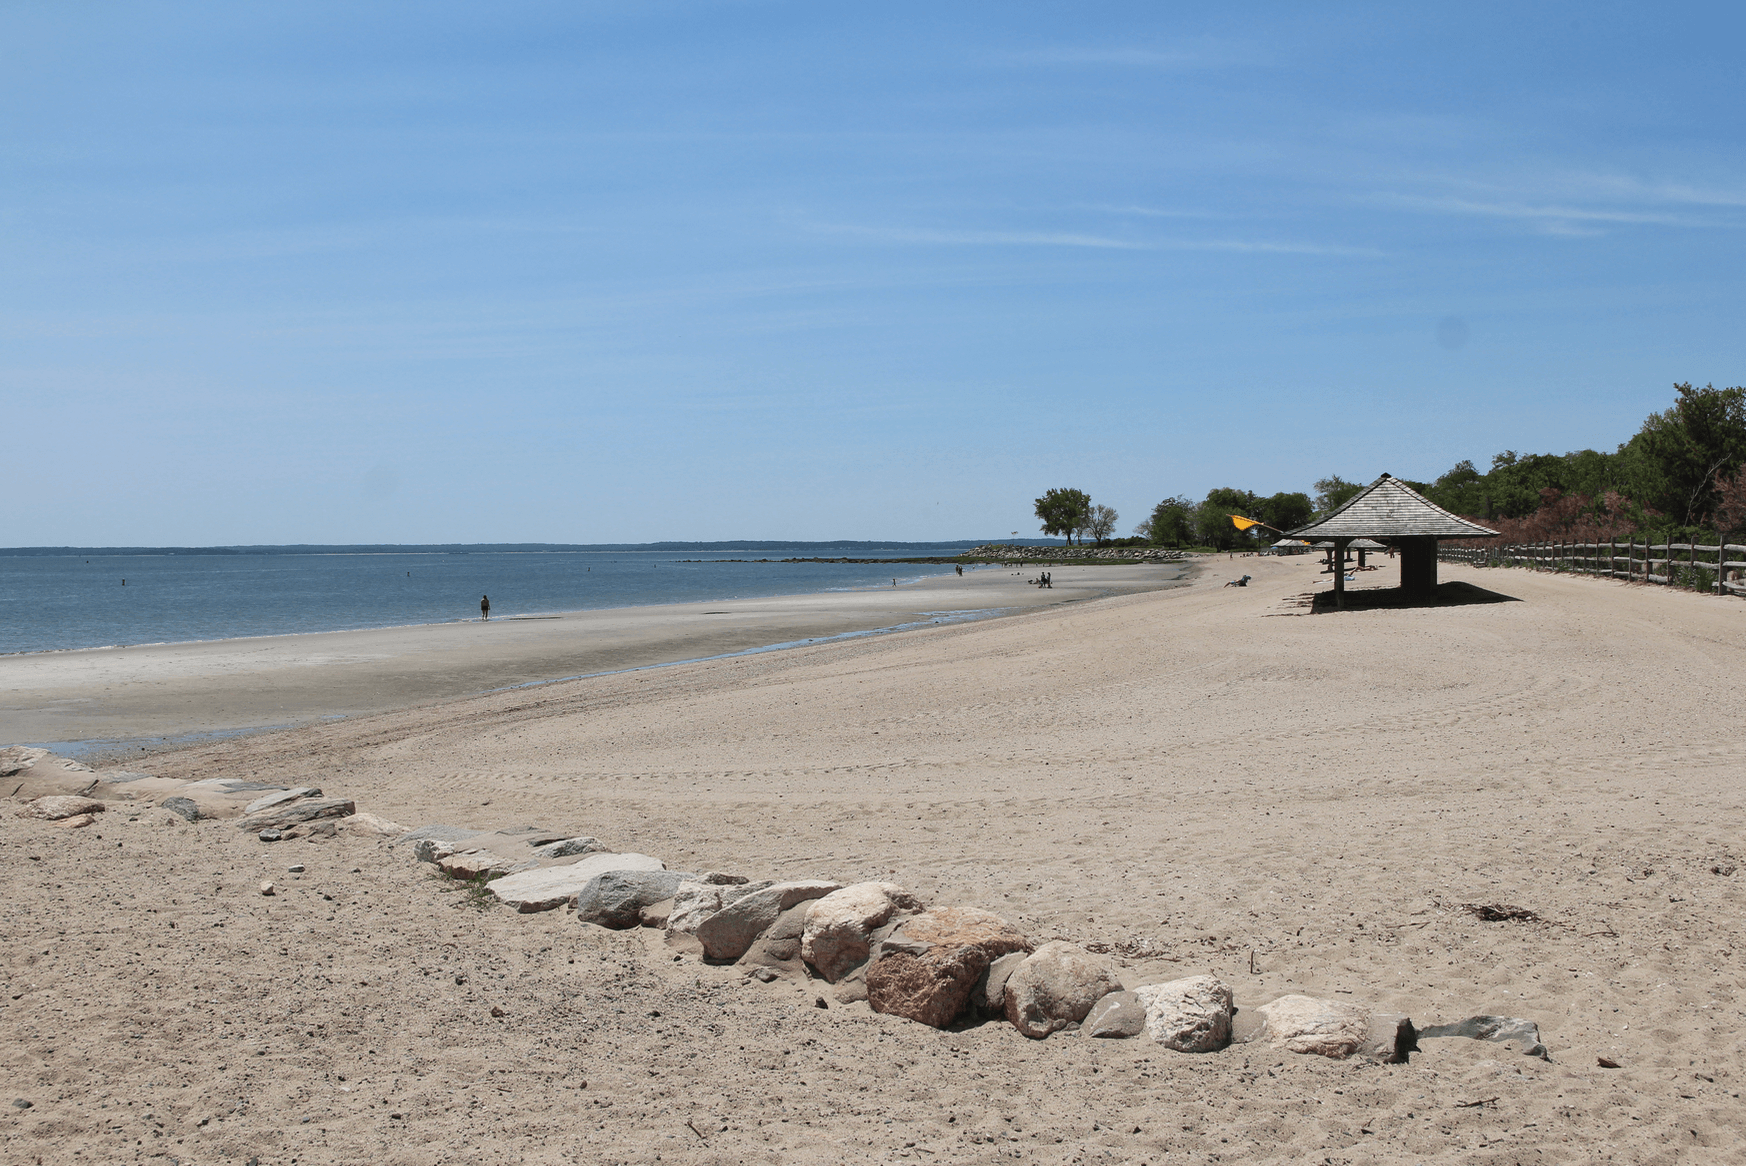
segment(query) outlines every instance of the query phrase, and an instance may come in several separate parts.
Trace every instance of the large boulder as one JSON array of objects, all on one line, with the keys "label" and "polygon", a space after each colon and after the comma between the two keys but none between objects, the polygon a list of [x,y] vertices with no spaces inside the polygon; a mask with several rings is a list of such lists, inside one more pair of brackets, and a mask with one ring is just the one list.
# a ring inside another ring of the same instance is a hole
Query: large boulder
[{"label": "large boulder", "polygon": [[844,887],[813,901],[807,909],[800,950],[802,958],[828,982],[834,983],[869,958],[869,936],[898,913],[913,913],[923,910],[921,902],[898,885],[882,882],[865,882]]},{"label": "large boulder", "polygon": [[596,875],[576,897],[576,910],[580,921],[614,929],[626,929],[638,925],[642,909],[672,897],[682,883],[697,878],[693,873],[662,870],[614,870]]},{"label": "large boulder", "polygon": [[771,925],[757,937],[735,963],[744,966],[775,968],[796,978],[804,978],[805,970],[800,961],[802,938],[810,902],[801,902],[781,913]]},{"label": "large boulder", "polygon": [[1115,991],[1105,996],[1095,1003],[1084,1019],[1081,1030],[1085,1036],[1095,1038],[1128,1038],[1140,1035],[1145,1030],[1146,1010],[1135,993],[1130,991]]},{"label": "large boulder", "polygon": [[482,847],[449,854],[439,859],[435,864],[440,870],[454,878],[465,880],[473,880],[499,878],[534,864],[529,860],[508,859]]},{"label": "large boulder", "polygon": [[596,876],[610,871],[629,870],[664,870],[664,863],[647,855],[630,853],[589,854],[573,864],[526,871],[505,876],[488,884],[489,890],[498,900],[522,913],[545,911],[562,906],[578,896]]},{"label": "large boulder", "polygon": [[1255,1009],[1254,1016],[1246,1016],[1234,1035],[1245,1042],[1265,1042],[1291,1053],[1304,1053],[1342,1061],[1355,1052],[1379,1061],[1404,1061],[1410,1048],[1414,1022],[1396,1012],[1375,1012],[1350,1000],[1333,1000],[1292,994]]},{"label": "large boulder", "polygon": [[245,815],[258,813],[283,804],[303,799],[321,796],[322,791],[315,787],[295,787],[293,788],[272,790],[247,803],[242,810]]},{"label": "large boulder", "polygon": [[1133,991],[1146,1011],[1146,1036],[1167,1047],[1182,1052],[1210,1052],[1225,1048],[1230,1039],[1233,1005],[1231,988],[1212,975],[1198,975],[1165,983],[1138,987]]},{"label": "large boulder", "polygon": [[596,838],[585,836],[580,836],[546,842],[532,847],[531,852],[536,859],[554,859],[599,852],[608,851],[607,847]]},{"label": "large boulder", "polygon": [[1056,940],[1040,946],[1013,971],[1004,987],[1005,1018],[1023,1035],[1036,1040],[1084,1020],[1094,1003],[1122,987],[1110,962],[1065,941]]},{"label": "large boulder", "polygon": [[238,820],[237,825],[246,831],[281,830],[308,822],[347,817],[355,812],[355,805],[350,799],[327,799],[305,798],[275,806],[259,813],[246,816]]},{"label": "large boulder", "polygon": [[709,872],[699,877],[681,884],[675,892],[673,905],[669,912],[667,930],[671,933],[692,935],[705,920],[746,895],[773,885],[770,881],[751,882],[744,877],[716,872]]},{"label": "large boulder", "polygon": [[16,812],[19,817],[47,820],[59,820],[92,813],[104,812],[107,808],[104,802],[90,798],[66,795],[51,795],[36,798],[19,807]]},{"label": "large boulder", "polygon": [[1028,957],[1028,952],[1015,951],[994,959],[980,978],[970,1001],[971,1005],[985,1013],[993,1015],[1005,1015],[1005,986],[1012,974]]},{"label": "large boulder", "polygon": [[434,863],[439,856],[438,850],[446,847],[445,853],[452,852],[456,843],[484,835],[485,831],[472,828],[440,824],[432,824],[408,831],[395,840],[395,845],[408,845],[416,862]]},{"label": "large boulder", "polygon": [[1460,1037],[1517,1045],[1523,1054],[1550,1061],[1549,1051],[1543,1042],[1537,1024],[1533,1021],[1521,1018],[1486,1015],[1472,1016],[1451,1024],[1431,1026],[1416,1031],[1416,1037],[1425,1038]]},{"label": "large boulder", "polygon": [[732,961],[738,959],[781,914],[798,904],[818,899],[841,888],[842,884],[825,880],[799,880],[778,883],[739,897],[731,904],[702,921],[693,933],[703,946],[705,958],[714,961]]},{"label": "large boulder", "polygon": [[986,911],[970,908],[935,909],[903,921],[890,935],[878,943],[866,977],[868,1003],[875,1011],[902,1016],[935,1027],[945,1027],[958,1017],[990,963],[1004,954],[1031,950],[1029,941],[1006,921]]}]

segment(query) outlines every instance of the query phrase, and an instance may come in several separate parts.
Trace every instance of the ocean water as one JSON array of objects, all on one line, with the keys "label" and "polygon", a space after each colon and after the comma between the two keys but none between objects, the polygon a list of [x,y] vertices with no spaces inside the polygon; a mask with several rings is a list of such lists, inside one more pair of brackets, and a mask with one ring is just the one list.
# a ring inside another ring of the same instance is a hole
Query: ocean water
[{"label": "ocean water", "polygon": [[974,544],[842,548],[827,544],[799,544],[743,550],[583,550],[519,552],[256,554],[0,555],[0,654],[436,623],[478,618],[480,595],[490,595],[492,619],[576,610],[757,597],[875,587],[954,571],[952,565],[696,561],[853,555],[858,558],[953,555]]}]

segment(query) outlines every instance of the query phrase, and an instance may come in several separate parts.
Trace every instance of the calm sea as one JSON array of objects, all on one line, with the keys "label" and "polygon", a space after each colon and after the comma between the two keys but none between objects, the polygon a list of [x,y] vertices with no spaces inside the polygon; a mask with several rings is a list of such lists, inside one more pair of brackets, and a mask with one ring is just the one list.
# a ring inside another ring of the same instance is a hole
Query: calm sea
[{"label": "calm sea", "polygon": [[860,558],[953,555],[975,544],[838,548],[828,544],[795,544],[747,551],[723,549],[508,552],[175,555],[0,555],[0,654],[435,623],[477,618],[480,596],[490,595],[492,618],[576,610],[758,597],[866,588],[953,571],[950,565],[695,561],[851,555]]}]

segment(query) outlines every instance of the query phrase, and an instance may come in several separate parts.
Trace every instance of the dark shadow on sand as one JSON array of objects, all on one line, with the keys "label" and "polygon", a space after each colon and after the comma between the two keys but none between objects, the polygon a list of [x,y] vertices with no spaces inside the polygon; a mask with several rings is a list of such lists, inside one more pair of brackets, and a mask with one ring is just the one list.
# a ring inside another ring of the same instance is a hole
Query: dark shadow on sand
[{"label": "dark shadow on sand", "polygon": [[1316,593],[1312,605],[1312,613],[1400,608],[1419,608],[1448,607],[1511,602],[1520,602],[1519,598],[1506,595],[1464,582],[1446,582],[1440,584],[1432,595],[1408,595],[1399,588],[1385,588],[1349,589],[1344,592],[1345,600],[1343,608],[1335,606],[1335,593],[1330,590]]}]

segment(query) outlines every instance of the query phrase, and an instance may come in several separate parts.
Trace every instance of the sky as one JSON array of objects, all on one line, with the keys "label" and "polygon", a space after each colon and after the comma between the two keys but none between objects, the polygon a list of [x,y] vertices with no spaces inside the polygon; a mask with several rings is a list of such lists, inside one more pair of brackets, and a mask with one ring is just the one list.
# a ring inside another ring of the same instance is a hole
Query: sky
[{"label": "sky", "polygon": [[1737,54],[1746,20],[1739,5],[1155,3],[441,3],[0,2],[0,409],[9,461],[0,545],[210,545],[290,543],[982,538],[1037,530],[1032,501],[1049,487],[1077,487],[1118,510],[1125,533],[1162,498],[1229,486],[1271,495],[1329,476],[1429,478],[1500,451],[1611,450],[1673,399],[1672,384],[1745,382],[1746,174]]}]

